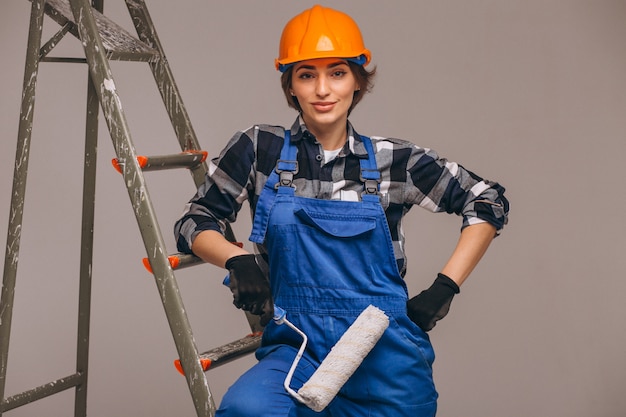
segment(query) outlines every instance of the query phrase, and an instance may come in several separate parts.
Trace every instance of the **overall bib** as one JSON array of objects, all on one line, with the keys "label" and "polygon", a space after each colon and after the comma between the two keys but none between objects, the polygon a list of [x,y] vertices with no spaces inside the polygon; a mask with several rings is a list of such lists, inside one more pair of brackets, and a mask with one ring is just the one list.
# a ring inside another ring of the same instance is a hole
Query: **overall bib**
[{"label": "overall bib", "polygon": [[377,181],[379,177],[370,138],[361,137],[368,151],[368,159],[361,159],[361,175],[365,184],[361,202],[313,199],[295,196],[292,181],[293,175],[297,170],[296,149],[287,130],[280,159],[259,199],[250,240],[265,244],[268,251],[272,293],[275,304],[286,310],[288,319],[309,337],[307,349],[293,376],[291,387],[297,390],[305,383],[341,336],[367,306],[371,304],[383,310],[390,318],[390,324],[380,340],[328,407],[320,413],[316,413],[289,396],[282,385],[302,340],[291,328],[271,322],[264,330],[262,345],[255,354],[260,361],[243,375],[225,394],[216,416],[262,416],[431,417],[435,415],[437,394],[432,379],[433,350],[427,335],[406,316],[407,289],[398,271],[388,225],[378,194]]}]

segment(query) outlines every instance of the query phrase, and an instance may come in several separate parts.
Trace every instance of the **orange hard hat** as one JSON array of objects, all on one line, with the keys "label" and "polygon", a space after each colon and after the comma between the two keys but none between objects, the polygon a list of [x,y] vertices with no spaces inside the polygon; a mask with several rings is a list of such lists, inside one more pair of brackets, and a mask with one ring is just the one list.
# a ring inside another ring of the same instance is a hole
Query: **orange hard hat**
[{"label": "orange hard hat", "polygon": [[361,33],[355,21],[345,13],[329,8],[316,5],[292,18],[283,29],[279,49],[279,56],[275,61],[275,68],[283,72],[293,63],[304,60],[320,58],[343,58],[352,60],[362,65],[367,65],[371,59],[371,52],[365,48]]}]

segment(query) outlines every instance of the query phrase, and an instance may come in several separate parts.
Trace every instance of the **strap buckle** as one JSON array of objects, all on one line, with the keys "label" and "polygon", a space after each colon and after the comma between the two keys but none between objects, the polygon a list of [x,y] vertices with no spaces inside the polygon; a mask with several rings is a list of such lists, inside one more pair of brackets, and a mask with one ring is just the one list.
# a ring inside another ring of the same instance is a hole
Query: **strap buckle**
[{"label": "strap buckle", "polygon": [[279,181],[275,184],[275,188],[282,187],[287,187],[296,188],[293,184],[294,175],[298,173],[299,169],[298,162],[294,161],[283,160],[279,159],[277,162],[275,170],[278,175],[279,173]]},{"label": "strap buckle", "polygon": [[375,169],[363,169],[362,167],[361,172],[360,179],[364,184],[364,189],[362,195],[378,195],[380,187],[381,180],[379,171]]}]

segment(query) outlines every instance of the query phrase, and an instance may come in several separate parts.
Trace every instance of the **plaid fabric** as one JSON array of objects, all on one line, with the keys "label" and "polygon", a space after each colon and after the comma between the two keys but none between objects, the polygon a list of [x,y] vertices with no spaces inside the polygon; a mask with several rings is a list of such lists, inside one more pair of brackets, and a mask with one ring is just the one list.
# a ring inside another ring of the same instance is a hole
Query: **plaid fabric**
[{"label": "plaid fabric", "polygon": [[[406,268],[402,219],[412,206],[417,205],[433,212],[454,213],[462,217],[462,227],[482,222],[490,222],[500,231],[507,222],[508,202],[504,196],[505,189],[497,183],[484,180],[461,166],[440,157],[433,151],[399,139],[371,137],[375,152],[377,165],[382,177],[380,185],[381,201],[388,221],[399,271],[404,276]],[[175,223],[175,235],[179,252],[191,253],[191,244],[199,232],[206,230],[224,231],[226,222],[234,222],[244,201],[248,199],[252,216],[260,194],[269,175],[276,165],[284,139],[284,127],[256,124],[245,131],[236,133],[218,157],[211,161],[206,180],[185,208],[184,215]],[[359,159],[368,157],[359,135],[348,122],[348,141],[334,160],[324,164],[323,149],[299,117],[291,127],[291,137],[298,147],[298,171],[294,179],[296,195],[309,198],[358,201],[363,189],[360,173]],[[266,255],[263,245],[257,245],[258,253]]]}]

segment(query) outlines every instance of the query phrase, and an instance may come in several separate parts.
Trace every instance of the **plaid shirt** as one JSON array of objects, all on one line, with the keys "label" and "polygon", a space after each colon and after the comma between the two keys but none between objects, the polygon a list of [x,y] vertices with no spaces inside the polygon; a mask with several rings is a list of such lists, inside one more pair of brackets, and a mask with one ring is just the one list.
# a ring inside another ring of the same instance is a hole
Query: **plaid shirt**
[{"label": "plaid shirt", "polygon": [[[381,178],[380,187],[381,202],[387,218],[399,271],[403,277],[406,270],[402,218],[414,204],[434,212],[454,213],[463,217],[463,227],[487,221],[500,231],[507,222],[508,202],[504,196],[505,189],[497,183],[484,180],[461,166],[440,157],[433,151],[399,139],[371,137]],[[211,161],[205,183],[199,187],[198,192],[187,205],[183,217],[176,222],[175,235],[179,252],[191,253],[191,245],[196,236],[203,230],[225,231],[225,222],[234,222],[244,201],[248,200],[253,215],[260,194],[268,177],[277,164],[284,140],[284,127],[256,124],[245,131],[236,133],[219,156]],[[291,127],[291,137],[298,149],[298,171],[294,177],[295,193],[300,197],[358,201],[363,190],[359,160],[368,156],[360,137],[348,122],[348,141],[334,160],[324,163],[323,149],[299,117]],[[259,254],[267,255],[263,245],[256,245]]]}]

